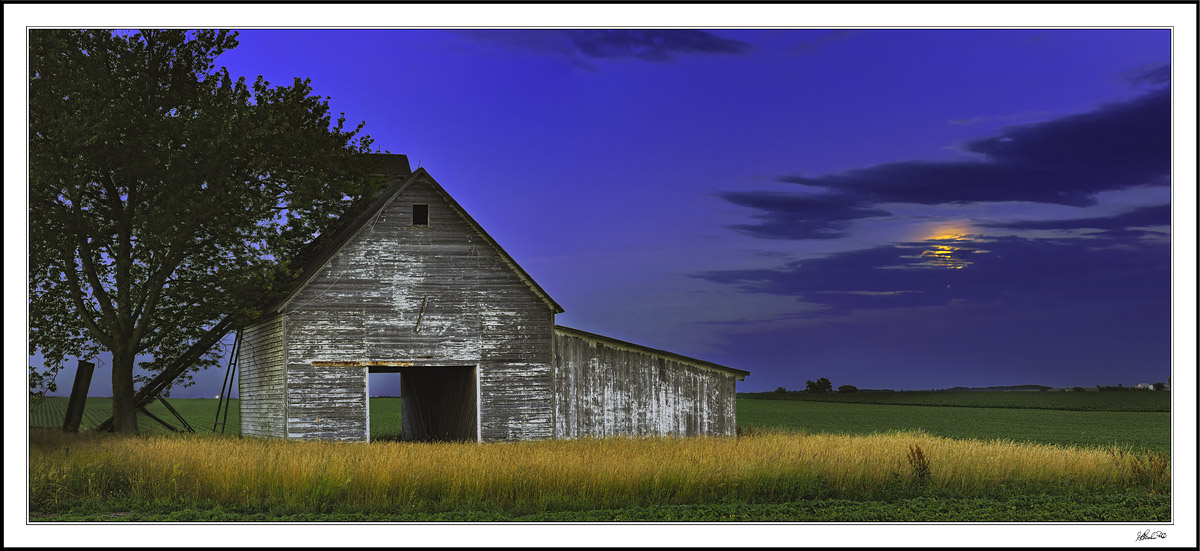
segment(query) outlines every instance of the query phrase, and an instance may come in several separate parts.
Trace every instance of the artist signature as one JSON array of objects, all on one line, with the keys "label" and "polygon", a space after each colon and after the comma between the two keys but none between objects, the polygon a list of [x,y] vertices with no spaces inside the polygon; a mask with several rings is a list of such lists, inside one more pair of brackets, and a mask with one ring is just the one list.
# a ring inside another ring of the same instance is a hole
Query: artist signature
[{"label": "artist signature", "polygon": [[1162,539],[1166,538],[1166,533],[1159,531],[1151,531],[1149,528],[1143,531],[1138,533],[1135,541],[1151,540],[1156,539]]}]

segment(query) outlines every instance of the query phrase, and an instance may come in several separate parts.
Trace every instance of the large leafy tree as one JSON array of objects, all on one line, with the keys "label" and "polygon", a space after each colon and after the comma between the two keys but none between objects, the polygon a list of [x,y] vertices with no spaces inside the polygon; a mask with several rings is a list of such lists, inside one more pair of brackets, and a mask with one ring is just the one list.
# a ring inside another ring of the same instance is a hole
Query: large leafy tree
[{"label": "large leafy tree", "polygon": [[[215,67],[216,56],[236,46],[236,33],[222,30],[182,31],[35,30],[30,32],[30,354],[41,353],[47,370],[55,370],[70,356],[91,358],[103,349],[112,353],[113,427],[119,432],[137,432],[134,365],[137,355],[155,358],[142,366],[153,372],[184,353],[228,315],[245,322],[296,273],[287,260],[383,185],[363,160],[372,141],[357,128],[346,129],[344,116],[332,121],[326,98],[314,95],[309,81],[297,78],[290,86],[272,86],[260,77],[251,84]],[[216,363],[215,349],[197,362],[195,369]]]}]

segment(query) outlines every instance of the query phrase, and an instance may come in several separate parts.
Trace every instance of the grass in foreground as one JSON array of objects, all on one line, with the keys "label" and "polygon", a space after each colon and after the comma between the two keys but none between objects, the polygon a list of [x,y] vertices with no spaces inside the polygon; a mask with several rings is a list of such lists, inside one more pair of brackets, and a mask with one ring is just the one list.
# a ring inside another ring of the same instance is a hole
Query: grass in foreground
[{"label": "grass in foreground", "polygon": [[[628,438],[483,444],[374,443],[368,444],[241,439],[196,435],[131,438],[114,435],[68,435],[37,430],[30,438],[30,495],[33,516],[134,512],[153,515],[162,509],[267,514],[336,517],[359,515],[364,519],[467,515],[471,511],[495,517],[551,520],[562,514],[573,520],[650,511],[649,519],[670,520],[664,511],[706,518],[728,514],[735,520],[797,515],[786,520],[835,520],[844,518],[825,510],[799,511],[809,499],[849,503],[850,518],[925,520],[944,517],[938,510],[970,511],[975,503],[1008,521],[1037,515],[1042,520],[1080,520],[1088,515],[1062,505],[1089,502],[1112,505],[1105,496],[1134,496],[1137,502],[1116,507],[1126,521],[1162,520],[1169,511],[1169,463],[1162,454],[1137,456],[1118,451],[1084,450],[1001,441],[991,442],[950,440],[916,432],[854,436],[774,432],[739,438],[634,439]],[[999,508],[1030,502],[1028,512],[1005,514]]]}]

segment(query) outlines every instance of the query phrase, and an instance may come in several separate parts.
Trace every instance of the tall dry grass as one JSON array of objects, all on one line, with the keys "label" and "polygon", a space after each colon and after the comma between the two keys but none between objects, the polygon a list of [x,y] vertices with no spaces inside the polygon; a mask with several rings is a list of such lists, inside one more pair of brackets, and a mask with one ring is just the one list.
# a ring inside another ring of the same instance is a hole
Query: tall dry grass
[{"label": "tall dry grass", "polygon": [[1169,463],[1164,456],[1137,455],[1115,450],[1077,449],[1024,443],[953,440],[915,432],[858,436],[772,432],[733,438],[623,438],[481,444],[384,442],[367,444],[168,435],[137,438],[90,434],[70,436],[51,431],[36,431],[31,437],[30,466],[31,501],[35,510],[98,499],[207,504],[259,508],[279,506],[322,512],[347,511],[433,511],[473,509],[514,511],[597,509],[656,504],[699,504],[731,501],[780,502],[819,497],[885,499],[916,495],[989,497],[1014,493],[1095,493],[1136,489],[1159,493],[1169,491]]}]

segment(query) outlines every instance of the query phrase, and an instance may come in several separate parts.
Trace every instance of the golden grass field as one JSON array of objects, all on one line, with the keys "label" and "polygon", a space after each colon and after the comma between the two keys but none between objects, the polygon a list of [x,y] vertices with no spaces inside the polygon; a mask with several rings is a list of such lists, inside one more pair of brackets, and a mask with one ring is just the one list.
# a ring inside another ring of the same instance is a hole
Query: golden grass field
[{"label": "golden grass field", "polygon": [[65,435],[55,431],[34,430],[30,438],[30,498],[32,507],[48,509],[85,499],[122,499],[140,502],[220,503],[232,506],[293,506],[315,511],[432,511],[470,508],[516,512],[597,509],[632,506],[742,502],[781,502],[810,498],[885,499],[915,495],[974,497],[1020,494],[1085,494],[1134,491],[1148,496],[1170,493],[1170,465],[1165,455],[999,441],[957,440],[915,432],[863,435],[843,435],[766,432],[737,437],[580,439],[486,444],[375,442],[370,444],[230,438],[207,435],[168,435],[131,438],[108,434]]}]

